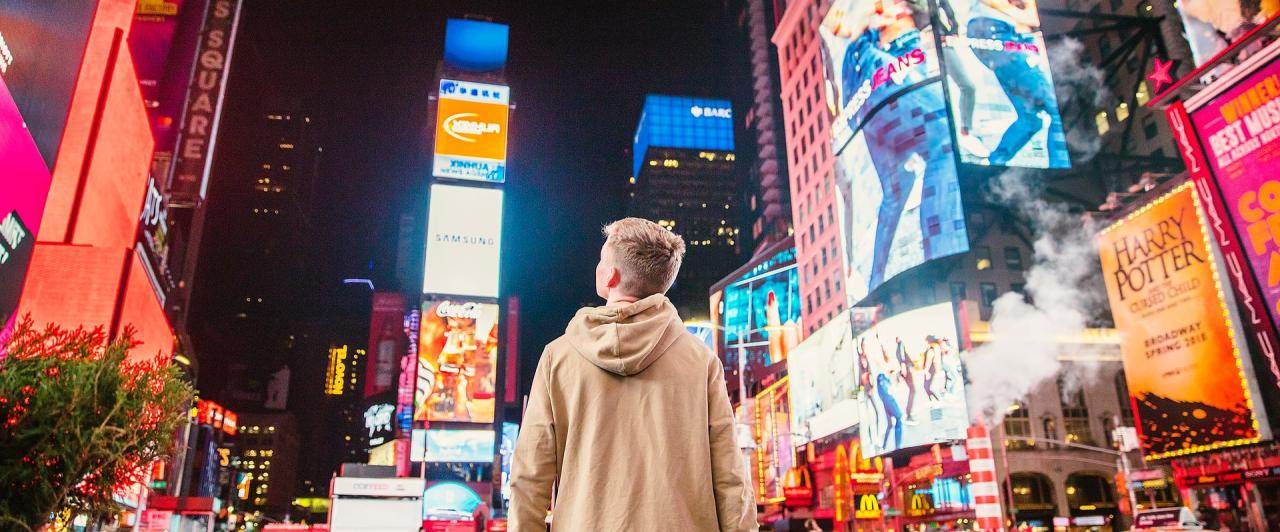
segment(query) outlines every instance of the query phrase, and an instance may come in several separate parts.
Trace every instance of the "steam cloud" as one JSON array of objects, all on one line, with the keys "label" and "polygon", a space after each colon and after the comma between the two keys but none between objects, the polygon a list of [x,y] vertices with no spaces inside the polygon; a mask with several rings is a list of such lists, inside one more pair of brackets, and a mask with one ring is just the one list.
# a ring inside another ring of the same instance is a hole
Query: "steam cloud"
[{"label": "steam cloud", "polygon": [[[1064,354],[1061,339],[1084,331],[1095,308],[1106,301],[1100,285],[1093,227],[1086,225],[1078,214],[1069,212],[1064,205],[1045,200],[1038,185],[1039,173],[1013,168],[997,176],[991,183],[991,197],[1029,222],[1035,235],[1033,263],[1026,274],[1026,295],[1010,292],[995,300],[990,323],[993,341],[979,346],[968,354],[966,364],[971,384],[968,399],[972,418],[998,424],[1011,404],[1023,399],[1044,382],[1062,375],[1066,390],[1074,390],[1094,375],[1097,366],[1076,362],[1065,368],[1059,357]],[[1084,106],[1094,109],[1110,97],[1103,87],[1103,73],[1097,67],[1080,62],[1084,47],[1074,39],[1063,39],[1048,50],[1059,104],[1064,110]],[[1082,121],[1066,135],[1076,165],[1093,158],[1101,148],[1101,140],[1088,121]],[[1072,346],[1073,354],[1082,354],[1080,346]]]}]

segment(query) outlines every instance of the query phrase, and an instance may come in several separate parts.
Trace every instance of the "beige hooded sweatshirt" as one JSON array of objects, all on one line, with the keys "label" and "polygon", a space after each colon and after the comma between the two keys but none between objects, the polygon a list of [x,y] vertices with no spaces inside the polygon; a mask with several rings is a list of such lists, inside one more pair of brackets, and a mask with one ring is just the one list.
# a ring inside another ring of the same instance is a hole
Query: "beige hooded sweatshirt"
[{"label": "beige hooded sweatshirt", "polygon": [[511,477],[512,496],[509,526],[515,532],[543,531],[546,512],[554,501],[554,531],[740,531],[757,529],[755,503],[735,441],[734,418],[727,395],[721,362],[700,341],[686,330],[669,300],[659,293],[634,303],[581,309],[567,326],[566,333],[547,346],[537,367],[514,456]]}]

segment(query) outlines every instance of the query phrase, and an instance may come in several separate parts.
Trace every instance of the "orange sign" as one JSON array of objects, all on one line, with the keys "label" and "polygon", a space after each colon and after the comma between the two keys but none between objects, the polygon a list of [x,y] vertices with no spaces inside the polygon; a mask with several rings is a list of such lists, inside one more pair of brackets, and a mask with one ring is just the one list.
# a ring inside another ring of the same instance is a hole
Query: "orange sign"
[{"label": "orange sign", "polygon": [[433,175],[440,177],[496,182],[505,182],[505,163],[507,154],[508,100],[509,89],[504,86],[441,79],[436,118]]},{"label": "orange sign", "polygon": [[1183,455],[1214,448],[1258,442],[1260,431],[1244,371],[1240,345],[1235,337],[1214,259],[1200,213],[1199,199],[1191,185],[1186,183],[1103,231],[1098,237],[1100,259],[1115,324],[1122,334],[1121,351],[1145,456],[1152,459]]}]

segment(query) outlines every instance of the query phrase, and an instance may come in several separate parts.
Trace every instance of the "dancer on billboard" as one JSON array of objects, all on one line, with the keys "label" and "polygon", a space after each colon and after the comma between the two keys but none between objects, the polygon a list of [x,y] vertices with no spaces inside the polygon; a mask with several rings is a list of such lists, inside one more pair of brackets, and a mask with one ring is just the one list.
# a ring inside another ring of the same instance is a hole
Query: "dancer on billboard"
[{"label": "dancer on billboard", "polygon": [[[887,421],[881,447],[883,449],[901,449],[903,437],[903,413],[896,399],[892,393],[892,381],[890,374],[895,372],[892,361],[882,343],[877,341],[880,346],[884,362],[883,366],[876,376],[876,389],[885,412],[885,416]],[[889,439],[891,432],[894,437],[894,446],[889,448]]]},{"label": "dancer on billboard", "polygon": [[924,353],[924,364],[925,374],[923,387],[927,398],[932,402],[940,402],[941,398],[933,389],[933,384],[941,368],[940,355],[940,351],[941,347],[939,339],[933,335],[928,335],[926,338],[927,347]]}]

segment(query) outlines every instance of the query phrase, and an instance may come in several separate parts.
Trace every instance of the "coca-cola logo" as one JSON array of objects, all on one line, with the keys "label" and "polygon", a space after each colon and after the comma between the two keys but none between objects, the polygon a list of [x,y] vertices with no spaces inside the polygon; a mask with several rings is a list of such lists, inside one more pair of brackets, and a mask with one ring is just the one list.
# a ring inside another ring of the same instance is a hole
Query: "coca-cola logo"
[{"label": "coca-cola logo", "polygon": [[462,318],[478,320],[481,312],[481,304],[473,302],[459,303],[454,303],[450,301],[443,301],[438,306],[436,312],[438,317],[445,318]]}]

